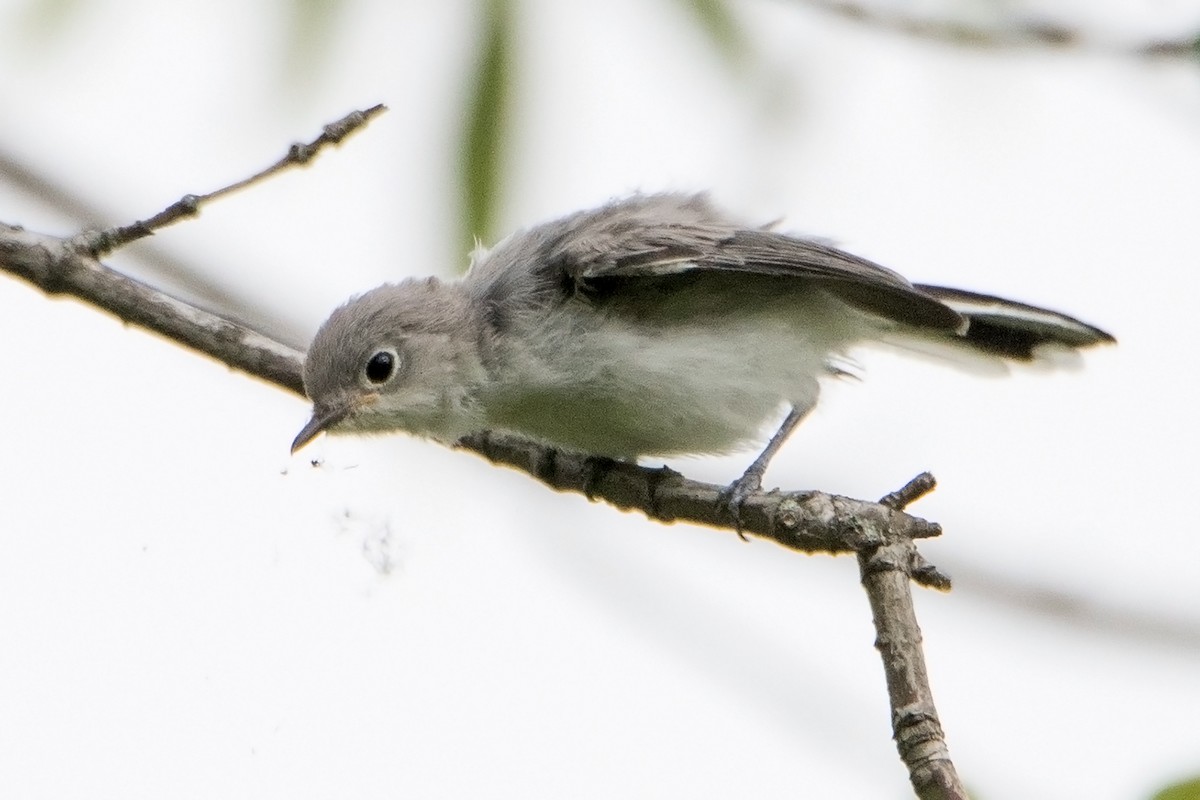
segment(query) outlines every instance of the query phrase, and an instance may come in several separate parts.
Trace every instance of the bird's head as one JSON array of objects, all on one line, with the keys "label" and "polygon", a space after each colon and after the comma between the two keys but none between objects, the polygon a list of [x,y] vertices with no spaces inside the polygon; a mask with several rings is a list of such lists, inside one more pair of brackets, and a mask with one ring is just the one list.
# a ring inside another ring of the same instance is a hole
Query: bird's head
[{"label": "bird's head", "polygon": [[484,328],[469,297],[455,284],[446,284],[432,278],[382,286],[356,297],[334,311],[315,336],[306,358],[303,377],[306,394],[313,403],[313,415],[291,444],[293,453],[322,433],[380,433],[403,431],[451,442],[476,429],[475,393],[487,374],[483,364]]}]

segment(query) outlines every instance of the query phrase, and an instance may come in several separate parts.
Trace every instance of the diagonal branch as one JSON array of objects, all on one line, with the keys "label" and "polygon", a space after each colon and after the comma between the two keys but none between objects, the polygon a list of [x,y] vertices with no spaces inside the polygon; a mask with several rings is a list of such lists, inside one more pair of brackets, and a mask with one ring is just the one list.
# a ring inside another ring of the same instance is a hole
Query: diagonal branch
[{"label": "diagonal branch", "polygon": [[[206,275],[200,267],[166,248],[157,246],[152,242],[143,242],[140,247],[125,254],[139,263],[146,274],[160,277],[168,282],[184,288],[188,295],[201,301],[206,307],[218,309],[234,317],[260,324],[279,335],[285,335],[286,326],[266,317],[261,303],[240,295]],[[110,212],[69,189],[52,175],[30,165],[28,160],[7,149],[0,142],[0,182],[51,207],[82,225],[99,225],[100,221],[114,218]]]},{"label": "diagonal branch", "polygon": [[[514,436],[492,432],[467,436],[458,446],[478,453],[493,462],[520,469],[553,489],[578,493],[623,510],[635,510],[661,522],[690,522],[737,532],[722,495],[723,487],[690,479],[668,468],[652,468],[558,450]],[[759,492],[749,498],[741,510],[741,529],[801,553],[849,554],[890,543],[939,536],[940,526],[884,505],[815,491]],[[948,590],[949,580],[934,570],[922,578],[927,585]]]},{"label": "diagonal branch", "polygon": [[[0,223],[0,268],[53,295],[66,294],[103,309],[122,320],[158,334],[239,370],[303,397],[302,354],[254,330],[170,296],[105,266],[90,251],[91,237],[68,239],[34,233]],[[555,490],[576,492],[664,522],[685,521],[734,530],[716,486],[687,479],[671,470],[644,467],[562,451],[503,434],[491,433],[468,436],[458,446],[526,472]],[[880,504],[816,492],[760,492],[747,501],[742,511],[743,530],[805,553],[849,553],[899,539],[925,538],[940,535],[940,526]]]},{"label": "diagonal branch", "polygon": [[[819,492],[757,492],[742,507],[740,530],[804,553],[857,553],[876,622],[878,646],[884,661],[897,744],[920,797],[965,798],[950,762],[929,690],[911,598],[911,581],[946,590],[950,581],[918,555],[913,540],[940,535],[939,525],[906,514],[902,508],[934,487],[927,473],[876,504]],[[0,268],[54,296],[69,295],[170,340],[293,393],[303,395],[302,354],[250,328],[194,306],[105,266],[98,255],[192,214],[204,202],[246,186],[292,165],[304,163],[324,144],[335,143],[383,107],[379,106],[330,126],[311,146],[294,146],[287,157],[258,175],[202,197],[186,197],[149,220],[103,232],[86,232],[70,238],[43,235],[0,223]],[[457,446],[523,471],[555,490],[575,492],[663,522],[687,521],[735,531],[718,486],[690,480],[668,468],[655,469],[562,451],[505,434],[483,433],[464,438]]]},{"label": "diagonal branch", "polygon": [[87,235],[68,239],[34,233],[0,223],[0,268],[52,295],[69,295],[107,311],[123,321],[156,333],[187,348],[206,354],[234,368],[302,395],[301,353],[253,330],[178,299],[103,265],[90,252],[91,237]]},{"label": "diagonal branch", "polygon": [[352,112],[336,122],[326,125],[320,135],[311,142],[291,144],[284,156],[268,167],[248,177],[203,195],[188,194],[148,219],[90,234],[89,249],[94,255],[101,256],[132,242],[153,234],[158,230],[181,220],[198,215],[203,205],[249,187],[291,167],[306,165],[327,146],[339,144],[350,135],[364,126],[374,117],[386,110],[386,106],[379,104],[365,110]]}]

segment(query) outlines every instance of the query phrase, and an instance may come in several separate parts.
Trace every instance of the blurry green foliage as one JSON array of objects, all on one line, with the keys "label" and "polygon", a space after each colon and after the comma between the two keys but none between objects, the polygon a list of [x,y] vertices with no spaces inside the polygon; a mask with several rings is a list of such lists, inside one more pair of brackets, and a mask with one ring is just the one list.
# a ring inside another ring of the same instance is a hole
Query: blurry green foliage
[{"label": "blurry green foliage", "polygon": [[715,50],[721,53],[733,67],[741,67],[750,49],[746,33],[732,13],[727,0],[680,0],[683,4],[694,16],[697,22],[709,38]]},{"label": "blurry green foliage", "polygon": [[490,244],[493,238],[504,154],[510,128],[509,120],[512,76],[512,35],[514,8],[513,0],[481,0],[482,22],[477,50],[478,60],[468,88],[459,164],[464,240],[470,244],[475,238]]},{"label": "blurry green foliage", "polygon": [[[476,51],[478,60],[468,87],[459,165],[463,220],[463,241],[468,247],[476,240],[490,244],[496,237],[495,225],[502,192],[504,159],[510,135],[512,85],[514,78],[513,62],[516,0],[480,0],[482,22]],[[746,36],[724,0],[674,0],[683,3],[719,53],[734,67],[743,64],[749,48]]]},{"label": "blurry green foliage", "polygon": [[1150,800],[1200,800],[1200,776],[1192,779],[1165,787],[1154,795]]},{"label": "blurry green foliage", "polygon": [[[504,165],[511,129],[517,0],[478,0],[479,33],[474,51],[477,60],[465,90],[457,168],[461,203],[461,243],[469,247],[477,240],[493,242],[504,178]],[[283,39],[284,62],[281,66],[290,87],[303,87],[322,71],[343,19],[352,11],[356,0],[283,0],[277,4],[282,19],[278,29]],[[729,0],[669,0],[682,6],[719,55],[733,68],[743,65],[750,46],[748,37],[732,12]],[[27,0],[23,13],[29,36],[52,40],[81,15],[85,0]]]}]

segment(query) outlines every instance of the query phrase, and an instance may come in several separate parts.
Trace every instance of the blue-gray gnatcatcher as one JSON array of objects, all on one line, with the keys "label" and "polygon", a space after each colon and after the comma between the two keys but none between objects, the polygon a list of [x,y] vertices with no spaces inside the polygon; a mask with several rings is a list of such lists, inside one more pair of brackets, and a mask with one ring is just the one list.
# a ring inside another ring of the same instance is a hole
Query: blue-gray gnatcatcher
[{"label": "blue-gray gnatcatcher", "polygon": [[836,362],[852,346],[875,341],[991,362],[1035,360],[1049,350],[1069,351],[1115,340],[1102,330],[1057,312],[972,292],[911,283],[890,270],[820,242],[737,224],[699,195],[640,195],[518,232],[475,258],[468,275],[456,282],[416,278],[370,290],[334,311],[315,336],[304,364],[304,386],[314,405],[312,418],[293,441],[293,452],[321,433],[407,432],[450,443],[479,430],[507,431],[582,453],[626,459],[647,455],[723,454],[763,440],[764,428],[786,408],[791,410],[767,447],[729,494],[734,508],[759,487],[768,460],[818,399],[818,378],[842,373]]}]

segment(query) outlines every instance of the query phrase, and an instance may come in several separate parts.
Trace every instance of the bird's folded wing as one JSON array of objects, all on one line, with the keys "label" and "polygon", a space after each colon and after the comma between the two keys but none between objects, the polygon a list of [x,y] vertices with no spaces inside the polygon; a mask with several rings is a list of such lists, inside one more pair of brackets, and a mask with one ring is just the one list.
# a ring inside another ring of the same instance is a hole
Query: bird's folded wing
[{"label": "bird's folded wing", "polygon": [[627,291],[635,291],[636,278],[654,278],[698,272],[738,273],[803,280],[813,283],[857,307],[906,325],[951,331],[964,329],[965,319],[951,307],[916,288],[896,272],[819,241],[794,237],[768,230],[744,228],[726,221],[700,196],[684,198],[668,195],[642,197],[570,218],[550,241],[546,265],[580,287],[619,277]]}]

